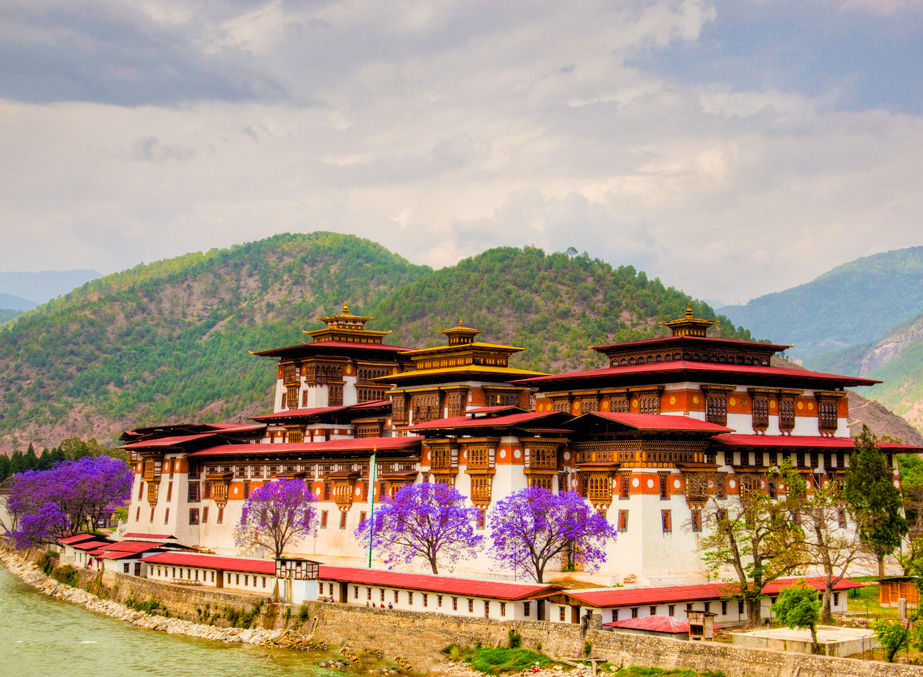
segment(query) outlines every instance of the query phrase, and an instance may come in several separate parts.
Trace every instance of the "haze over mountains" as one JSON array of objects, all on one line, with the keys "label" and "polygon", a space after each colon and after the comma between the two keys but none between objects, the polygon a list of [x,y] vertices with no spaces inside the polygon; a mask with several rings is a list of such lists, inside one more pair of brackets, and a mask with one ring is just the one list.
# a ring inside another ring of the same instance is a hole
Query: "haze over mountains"
[{"label": "haze over mountains", "polygon": [[[521,367],[554,370],[599,366],[603,361],[588,345],[653,336],[662,330],[656,322],[682,316],[689,296],[629,267],[616,268],[585,255],[547,254],[538,249],[496,248],[439,271],[416,265],[366,239],[331,233],[312,233],[304,235],[281,235],[257,242],[158,262],[96,280],[19,318],[0,334],[0,448],[8,449],[27,439],[48,446],[74,434],[109,440],[127,426],[193,419],[218,420],[250,415],[268,409],[275,371],[268,362],[247,351],[300,343],[303,329],[318,328],[317,316],[339,310],[347,300],[353,313],[377,316],[370,328],[395,330],[387,342],[416,348],[444,342],[438,331],[459,322],[484,330],[483,339],[527,347],[514,361]],[[723,320],[720,331],[727,337],[749,338],[749,333]],[[712,309],[696,302],[696,314],[714,319]]]},{"label": "haze over mountains", "polygon": [[30,310],[52,299],[67,293],[91,280],[98,278],[102,275],[94,270],[68,270],[64,271],[14,272],[0,272],[0,309]]},{"label": "haze over mountains", "polygon": [[[275,236],[262,241],[165,260],[90,281],[24,315],[0,331],[0,452],[23,447],[31,441],[49,447],[72,435],[110,441],[125,427],[188,420],[234,420],[268,410],[274,371],[268,363],[247,351],[300,343],[303,329],[317,328],[316,316],[338,311],[347,300],[353,312],[376,316],[370,328],[394,330],[387,342],[414,348],[441,344],[440,330],[464,322],[485,331],[483,339],[526,347],[513,361],[518,366],[547,372],[602,366],[601,357],[586,346],[663,335],[659,322],[681,316],[690,297],[628,266],[616,268],[588,256],[508,247],[493,249],[438,271],[413,264],[373,242],[348,235],[318,232]],[[846,328],[848,317],[870,315],[880,324],[900,314],[903,302],[909,302],[904,284],[886,284],[890,270],[907,285],[919,285],[923,272],[922,247],[867,257],[838,268],[808,284],[737,307],[727,307],[730,317],[718,316],[705,302],[692,302],[697,316],[721,319],[717,334],[728,338],[788,340],[795,334],[817,349],[832,331],[842,344],[871,331],[857,322]],[[874,342],[852,345],[846,351],[809,357],[811,369],[830,364],[832,372],[859,373],[865,363],[873,379],[889,368],[888,383],[871,391],[878,400],[912,414],[891,392],[909,392],[902,372],[923,371],[923,322],[910,322],[883,347]],[[850,398],[861,418],[879,432],[911,442],[915,433],[875,403]],[[753,314],[754,334],[731,321],[761,306],[768,318]],[[801,316],[785,311],[786,299],[801,309]],[[878,294],[870,305],[865,292]],[[68,271],[86,276],[94,271]]]}]

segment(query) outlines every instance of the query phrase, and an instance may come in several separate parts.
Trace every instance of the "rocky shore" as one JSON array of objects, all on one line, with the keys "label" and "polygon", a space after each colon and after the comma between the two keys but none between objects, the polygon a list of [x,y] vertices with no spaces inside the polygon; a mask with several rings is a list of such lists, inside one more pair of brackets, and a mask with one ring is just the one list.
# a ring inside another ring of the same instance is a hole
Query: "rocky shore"
[{"label": "rocky shore", "polygon": [[6,551],[0,551],[0,559],[9,571],[29,585],[54,598],[80,605],[89,610],[144,628],[180,635],[233,643],[247,643],[264,646],[282,646],[297,643],[298,638],[283,630],[255,630],[236,628],[222,628],[193,622],[177,618],[171,618],[138,611],[119,603],[102,599],[82,589],[68,586],[48,577],[34,564]]}]

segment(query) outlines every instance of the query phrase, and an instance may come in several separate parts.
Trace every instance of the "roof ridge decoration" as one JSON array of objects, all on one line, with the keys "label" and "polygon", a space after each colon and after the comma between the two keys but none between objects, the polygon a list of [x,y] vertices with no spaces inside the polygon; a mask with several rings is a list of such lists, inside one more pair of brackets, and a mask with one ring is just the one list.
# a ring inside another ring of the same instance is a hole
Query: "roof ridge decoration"
[{"label": "roof ridge decoration", "polygon": [[461,317],[457,326],[438,332],[447,336],[450,346],[455,345],[463,345],[475,342],[473,338],[484,331],[464,326]]},{"label": "roof ridge decoration", "polygon": [[658,323],[662,326],[670,328],[674,337],[689,336],[693,336],[705,338],[709,327],[720,324],[717,320],[713,321],[695,317],[692,310],[691,303],[689,301],[684,318]]},{"label": "roof ridge decoration", "polygon": [[361,316],[352,314],[349,309],[348,302],[344,302],[341,313],[316,318],[327,326],[323,329],[310,331],[306,330],[302,333],[309,335],[315,343],[333,341],[341,341],[357,343],[369,343],[380,344],[383,337],[392,332],[389,331],[374,331],[365,329],[365,324],[375,318],[371,316]]}]

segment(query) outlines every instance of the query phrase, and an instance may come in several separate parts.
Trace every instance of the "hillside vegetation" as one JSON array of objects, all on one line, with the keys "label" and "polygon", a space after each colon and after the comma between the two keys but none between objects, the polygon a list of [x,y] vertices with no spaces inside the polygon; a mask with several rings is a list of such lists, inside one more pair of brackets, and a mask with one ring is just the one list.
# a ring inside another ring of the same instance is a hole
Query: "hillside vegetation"
[{"label": "hillside vegetation", "polygon": [[254,407],[265,408],[274,370],[265,360],[251,356],[247,351],[301,342],[301,329],[314,325],[315,315],[338,307],[346,298],[360,308],[374,305],[396,287],[411,282],[431,269],[414,265],[370,241],[338,234],[315,233],[306,235],[280,235],[259,242],[157,262],[94,281],[19,318],[5,331],[0,331],[0,444],[8,450],[24,439],[48,446],[73,435],[110,440],[123,426],[189,418],[222,419]]},{"label": "hillside vegetation", "polygon": [[[459,318],[485,331],[482,340],[507,341],[529,348],[516,364],[543,370],[596,366],[601,361],[587,346],[663,333],[656,321],[681,317],[689,297],[629,267],[615,268],[586,256],[546,255],[539,249],[497,248],[438,272],[413,264],[368,240],[332,233],[276,236],[263,241],[158,262],[96,280],[21,317],[0,332],[0,449],[9,450],[30,441],[45,447],[74,435],[109,441],[125,427],[187,419],[226,420],[267,410],[274,372],[269,361],[249,355],[248,351],[300,343],[303,329],[319,328],[315,316],[336,311],[348,300],[352,311],[377,316],[370,328],[396,330],[387,342],[416,348],[444,341],[437,331],[457,324]],[[719,331],[725,336],[748,339],[749,333],[723,321]],[[694,304],[697,315],[715,317],[710,307]]]},{"label": "hillside vegetation", "polygon": [[788,354],[802,358],[874,341],[896,326],[923,311],[923,246],[891,251],[861,258],[837,267],[806,284],[755,299],[742,306],[725,306],[719,310],[733,321],[749,328],[755,336],[768,338],[776,342],[796,344]]},{"label": "hillside vegetation", "polygon": [[[394,330],[393,343],[415,347],[441,345],[446,339],[437,332],[456,325],[461,318],[466,325],[485,331],[480,340],[507,343],[528,349],[512,361],[518,367],[546,371],[559,371],[603,366],[604,358],[587,347],[668,334],[657,322],[683,316],[689,298],[685,293],[665,285],[628,265],[617,268],[585,254],[571,257],[561,253],[546,255],[540,248],[497,248],[425,276],[391,294],[375,310]],[[723,319],[715,335],[751,339],[750,333]],[[714,310],[698,301],[692,305],[698,316],[716,320]]]}]

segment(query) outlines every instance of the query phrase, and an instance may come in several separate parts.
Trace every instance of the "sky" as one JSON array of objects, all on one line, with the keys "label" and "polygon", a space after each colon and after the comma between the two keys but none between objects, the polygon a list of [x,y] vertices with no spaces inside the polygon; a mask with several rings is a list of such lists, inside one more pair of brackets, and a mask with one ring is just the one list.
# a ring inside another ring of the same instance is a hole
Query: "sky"
[{"label": "sky", "polygon": [[857,257],[923,243],[923,0],[714,0],[506,1],[3,0],[0,17],[0,271],[90,268],[107,273],[172,256],[261,239],[276,233],[329,230],[365,236],[417,263],[440,268],[495,246],[538,246],[550,252],[573,248],[616,265],[630,265],[700,298],[736,303],[802,283]]}]

